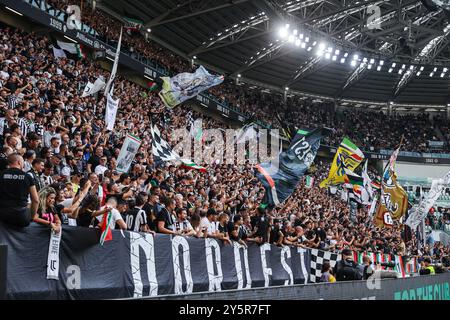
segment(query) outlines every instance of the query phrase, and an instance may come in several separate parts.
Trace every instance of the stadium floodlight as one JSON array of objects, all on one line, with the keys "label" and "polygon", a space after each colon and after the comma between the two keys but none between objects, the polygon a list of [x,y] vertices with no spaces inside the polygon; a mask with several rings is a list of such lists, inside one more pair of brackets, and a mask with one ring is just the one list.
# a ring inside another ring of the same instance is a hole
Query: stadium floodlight
[{"label": "stadium floodlight", "polygon": [[379,63],[380,66],[383,66],[384,64],[384,60],[380,60]]},{"label": "stadium floodlight", "polygon": [[424,66],[421,66],[420,69],[420,71],[423,71],[424,70]]},{"label": "stadium floodlight", "polygon": [[333,54],[332,61],[336,61],[337,60],[337,56],[335,54],[334,56]]},{"label": "stadium floodlight", "polygon": [[332,47],[328,47],[327,52],[333,53],[331,52],[333,52],[333,48]]},{"label": "stadium floodlight", "polygon": [[193,58],[194,60],[197,59],[197,56],[194,55]]},{"label": "stadium floodlight", "polygon": [[390,73],[392,73],[393,69],[394,68],[391,68],[387,71]]},{"label": "stadium floodlight", "polygon": [[317,56],[319,56],[319,57],[323,56],[323,51],[320,51],[320,50],[316,52]]},{"label": "stadium floodlight", "polygon": [[[317,41],[314,41],[312,45],[313,46],[315,46],[317,43]],[[308,42],[307,40],[306,42]],[[305,40],[306,40],[306,39],[305,38]]]},{"label": "stadium floodlight", "polygon": [[364,64],[365,63],[369,60],[365,57],[363,59]]},{"label": "stadium floodlight", "polygon": [[237,77],[240,78],[241,78],[241,74],[238,74]]},{"label": "stadium floodlight", "polygon": [[355,61],[359,59],[359,57],[356,53],[353,57],[353,61],[354,59]]},{"label": "stadium floodlight", "polygon": [[399,69],[398,74],[402,74],[404,69]]},{"label": "stadium floodlight", "polygon": [[297,47],[300,46],[301,42],[300,39],[297,39],[295,42],[295,44]]},{"label": "stadium floodlight", "polygon": [[414,69],[414,66],[412,65],[411,64],[409,69],[412,70]]},{"label": "stadium floodlight", "polygon": [[445,75],[445,73],[441,73],[440,77],[443,78]]},{"label": "stadium floodlight", "polygon": [[281,38],[285,38],[287,36],[287,32],[288,33],[286,28],[281,28],[279,31],[279,35]]},{"label": "stadium floodlight", "polygon": [[348,53],[347,51],[344,55],[345,58],[347,58],[349,54]]},{"label": "stadium floodlight", "polygon": [[301,48],[305,48],[306,47],[306,43],[304,42],[301,43]]},{"label": "stadium floodlight", "polygon": [[376,61],[372,58],[371,60],[370,58],[370,64],[374,64],[375,62]]},{"label": "stadium floodlight", "polygon": [[340,50],[338,49],[335,50],[335,55],[339,55],[340,54]]},{"label": "stadium floodlight", "polygon": [[370,70],[372,68],[372,64],[370,64],[366,67]]},{"label": "stadium floodlight", "polygon": [[310,40],[310,38],[309,37],[305,37],[305,41],[307,44]]},{"label": "stadium floodlight", "polygon": [[151,28],[147,28],[147,32],[150,33],[151,32]]},{"label": "stadium floodlight", "polygon": [[351,62],[351,66],[356,66],[357,61],[356,60],[352,60]]},{"label": "stadium floodlight", "polygon": [[308,52],[312,50],[312,47],[308,47],[307,50]]},{"label": "stadium floodlight", "polygon": [[346,59],[345,58],[341,58],[340,62],[341,64],[345,63]]},{"label": "stadium floodlight", "polygon": [[429,76],[432,77],[434,76],[434,72],[431,72]]},{"label": "stadium floodlight", "polygon": [[380,65],[377,67],[377,71],[381,71],[381,66]]},{"label": "stadium floodlight", "polygon": [[404,63],[402,66],[402,69],[405,69],[406,67],[406,65]]},{"label": "stadium floodlight", "polygon": [[416,74],[416,76],[420,76],[421,75],[421,71],[418,71]]},{"label": "stadium floodlight", "polygon": [[285,91],[288,91],[289,89],[289,87],[285,87]]},{"label": "stadium floodlight", "polygon": [[288,42],[293,43],[295,39],[293,35],[290,35],[288,38]]},{"label": "stadium floodlight", "polygon": [[320,50],[324,50],[326,46],[326,44],[322,42],[322,43],[319,44],[319,48]]},{"label": "stadium floodlight", "polygon": [[290,24],[286,24],[285,27],[285,29],[289,29],[290,28]]},{"label": "stadium floodlight", "polygon": [[395,68],[396,67],[396,63],[395,62],[391,64],[393,65],[390,67]]},{"label": "stadium floodlight", "polygon": [[328,51],[325,55],[326,60],[327,59],[330,59],[331,57],[331,55]]},{"label": "stadium floodlight", "polygon": [[298,34],[298,30],[296,29],[294,29],[293,32],[294,35],[297,35]]},{"label": "stadium floodlight", "polygon": [[437,71],[437,67],[436,66],[433,70],[433,72],[436,72]]},{"label": "stadium floodlight", "polygon": [[448,68],[444,67],[443,69],[443,73],[446,73],[448,70]]}]

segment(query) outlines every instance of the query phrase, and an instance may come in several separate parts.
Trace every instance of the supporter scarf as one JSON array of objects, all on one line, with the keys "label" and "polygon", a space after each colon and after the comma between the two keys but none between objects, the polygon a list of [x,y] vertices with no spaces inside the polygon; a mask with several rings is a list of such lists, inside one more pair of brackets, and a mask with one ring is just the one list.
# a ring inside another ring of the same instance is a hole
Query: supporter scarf
[{"label": "supporter scarf", "polygon": [[50,237],[48,256],[47,263],[47,279],[59,280],[59,256],[60,244],[62,232],[62,227],[60,231],[61,232],[57,233],[55,233],[52,229]]},{"label": "supporter scarf", "polygon": [[105,212],[103,215],[102,221],[101,224],[101,231],[102,231],[100,239],[100,245],[103,245],[105,241],[109,241],[112,240],[112,233],[110,227],[109,227],[112,220],[112,213],[110,212]]}]

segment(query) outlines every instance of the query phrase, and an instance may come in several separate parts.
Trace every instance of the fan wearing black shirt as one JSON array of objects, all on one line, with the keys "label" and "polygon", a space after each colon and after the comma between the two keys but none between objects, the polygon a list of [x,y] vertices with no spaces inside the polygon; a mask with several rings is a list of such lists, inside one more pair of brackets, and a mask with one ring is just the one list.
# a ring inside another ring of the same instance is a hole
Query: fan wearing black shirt
[{"label": "fan wearing black shirt", "polygon": [[264,243],[268,242],[269,238],[269,231],[270,233],[268,217],[266,215],[266,210],[260,207],[257,208],[258,215],[251,218],[254,218],[252,222],[252,225],[254,225],[255,232],[254,235],[255,238],[257,243]]},{"label": "fan wearing black shirt", "polygon": [[242,227],[243,223],[243,219],[242,216],[237,214],[233,218],[233,222],[229,222],[228,224],[229,228],[228,227],[229,232],[229,236],[231,240],[235,241],[244,246],[247,247],[247,246],[244,240],[245,236],[245,233]]},{"label": "fan wearing black shirt", "polygon": [[217,228],[219,233],[217,239],[224,241],[224,244],[232,244],[232,243],[229,237],[229,231],[230,233],[228,222],[229,222],[229,218],[228,214],[224,213],[222,213],[219,215]]},{"label": "fan wearing black shirt", "polygon": [[147,223],[147,216],[143,208],[145,203],[145,199],[141,195],[137,195],[135,201],[131,201],[130,206],[129,204],[130,209],[126,213],[125,220],[128,230],[138,232],[142,232],[155,233],[149,229]]},{"label": "fan wearing black shirt", "polygon": [[281,223],[280,219],[273,219],[273,225],[271,225],[270,232],[270,243],[278,246],[282,246],[284,236],[281,230]]},{"label": "fan wearing black shirt", "polygon": [[165,197],[163,200],[164,207],[158,212],[156,217],[157,225],[158,232],[160,233],[176,235],[181,235],[182,231],[173,231],[172,226],[176,220],[173,215],[173,212],[176,206],[175,201],[169,197]]},{"label": "fan wearing black shirt", "polygon": [[95,168],[100,164],[100,160],[103,155],[103,147],[100,146],[96,148],[95,154],[90,157],[87,164],[87,170],[89,173],[94,172]]},{"label": "fan wearing black shirt", "polygon": [[[2,209],[0,212],[0,220],[17,226],[24,227],[28,226],[32,218],[36,215],[39,203],[39,197],[33,179],[23,171],[24,161],[22,157],[17,153],[13,153],[7,157],[8,169],[2,171],[0,175],[0,206]],[[29,195],[31,199],[31,206],[27,207]]]}]

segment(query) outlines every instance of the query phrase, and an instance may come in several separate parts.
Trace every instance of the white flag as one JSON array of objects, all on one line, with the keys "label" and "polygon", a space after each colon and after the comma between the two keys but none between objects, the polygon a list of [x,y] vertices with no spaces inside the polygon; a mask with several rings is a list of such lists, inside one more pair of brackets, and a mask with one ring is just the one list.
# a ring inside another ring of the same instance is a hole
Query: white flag
[{"label": "white flag", "polygon": [[95,94],[96,93],[102,89],[104,88],[105,84],[103,76],[99,76],[94,83],[88,82],[88,84],[86,86],[82,95],[82,97],[84,97]]},{"label": "white flag", "polygon": [[362,172],[363,182],[364,188],[367,193],[369,198],[368,201],[369,201],[374,198],[374,192],[371,184],[372,182],[368,174],[367,169],[368,164],[368,160],[366,160],[363,171]]},{"label": "white flag", "polygon": [[122,37],[122,27],[121,30],[120,35],[116,51],[115,58],[112,70],[111,71],[110,77],[106,85],[105,91],[104,93],[105,97],[110,91],[110,89],[116,75],[118,65],[120,54],[121,45]]},{"label": "white flag", "polygon": [[405,224],[409,226],[414,231],[420,223],[425,219],[429,211],[444,190],[446,186],[450,183],[450,172],[448,172],[442,179],[434,180],[432,182],[431,188],[426,198],[422,199],[418,207],[414,206],[410,211],[409,216]]},{"label": "white flag", "polygon": [[105,122],[108,130],[112,131],[114,127],[117,112],[120,99],[114,100],[110,94],[108,92],[107,97],[107,103],[105,117]]},{"label": "white flag", "polygon": [[53,53],[56,59],[57,58],[65,58],[67,57],[64,51],[64,50],[56,48],[57,47],[53,46]]}]

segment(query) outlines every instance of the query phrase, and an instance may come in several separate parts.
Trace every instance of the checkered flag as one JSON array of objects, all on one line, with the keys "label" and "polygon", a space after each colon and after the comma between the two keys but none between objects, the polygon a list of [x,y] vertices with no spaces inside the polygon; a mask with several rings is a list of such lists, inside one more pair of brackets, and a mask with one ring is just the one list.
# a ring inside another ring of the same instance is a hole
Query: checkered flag
[{"label": "checkered flag", "polygon": [[162,140],[161,133],[156,125],[151,127],[152,143],[152,153],[155,159],[156,163],[162,162],[175,161],[180,160],[179,155],[175,152],[174,152],[167,142],[163,138]]},{"label": "checkered flag", "polygon": [[324,251],[316,249],[311,249],[311,263],[310,282],[315,283],[319,282],[322,274],[321,269],[322,271],[322,266],[325,261],[329,261],[331,268],[335,266],[337,261],[341,260],[341,254],[333,253],[328,251]]}]

